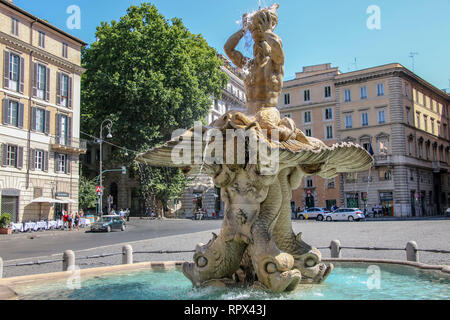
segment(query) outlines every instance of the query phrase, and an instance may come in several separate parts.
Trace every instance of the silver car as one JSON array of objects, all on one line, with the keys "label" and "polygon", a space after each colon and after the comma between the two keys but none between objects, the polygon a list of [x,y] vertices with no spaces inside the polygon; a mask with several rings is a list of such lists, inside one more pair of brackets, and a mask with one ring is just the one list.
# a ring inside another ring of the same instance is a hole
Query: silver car
[{"label": "silver car", "polygon": [[323,221],[326,214],[330,212],[330,211],[325,208],[317,207],[311,207],[313,208],[309,208],[304,211],[299,213],[299,219],[303,219],[302,220],[306,219],[306,215],[308,219],[316,219],[319,221]]}]

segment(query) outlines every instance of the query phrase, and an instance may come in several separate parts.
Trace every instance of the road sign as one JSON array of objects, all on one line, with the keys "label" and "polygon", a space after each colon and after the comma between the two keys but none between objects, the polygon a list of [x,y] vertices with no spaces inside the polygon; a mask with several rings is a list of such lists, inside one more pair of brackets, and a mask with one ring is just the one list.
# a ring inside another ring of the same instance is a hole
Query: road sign
[{"label": "road sign", "polygon": [[97,195],[102,195],[103,193],[103,186],[96,186],[96,189]]}]

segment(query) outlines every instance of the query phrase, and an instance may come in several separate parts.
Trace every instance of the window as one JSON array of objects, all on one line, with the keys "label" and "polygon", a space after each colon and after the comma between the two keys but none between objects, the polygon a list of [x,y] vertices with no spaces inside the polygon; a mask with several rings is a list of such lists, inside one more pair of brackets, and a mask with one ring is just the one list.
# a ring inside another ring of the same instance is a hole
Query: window
[{"label": "window", "polygon": [[16,101],[5,99],[3,101],[3,124],[7,125],[11,125],[19,128],[23,128],[24,114],[24,105]]},{"label": "window", "polygon": [[413,141],[413,139],[412,138],[408,138],[408,151],[409,155],[412,155]]},{"label": "window", "polygon": [[378,138],[378,151],[380,155],[387,155],[389,150],[389,138],[384,136]]},{"label": "window", "polygon": [[331,124],[330,126],[326,126],[326,139],[333,139],[334,132],[333,127]]},{"label": "window", "polygon": [[57,95],[57,104],[68,108],[71,108],[72,88],[72,79],[67,75],[63,73],[58,73]]},{"label": "window", "polygon": [[361,115],[361,126],[368,126],[369,122],[368,117],[368,112],[362,112]]},{"label": "window", "polygon": [[304,90],[304,101],[310,101],[310,90],[308,89],[306,90]]},{"label": "window", "polygon": [[411,123],[411,109],[408,107],[406,107],[406,121],[409,126]]},{"label": "window", "polygon": [[304,114],[304,123],[311,123],[312,121],[312,115],[311,111],[305,111]]},{"label": "window", "polygon": [[416,127],[420,129],[421,128],[420,121],[420,112],[417,112],[416,115]]},{"label": "window", "polygon": [[65,154],[61,154],[55,153],[55,172],[58,173],[62,173],[69,174],[70,172],[70,156]]},{"label": "window", "polygon": [[413,169],[410,169],[410,181],[414,181],[414,173]]},{"label": "window", "polygon": [[426,159],[429,160],[430,158],[430,144],[429,142],[425,144],[426,148]]},{"label": "window", "polygon": [[44,133],[49,134],[50,132],[50,111],[46,111],[45,109],[34,107],[32,107],[32,130],[35,131]]},{"label": "window", "polygon": [[326,86],[324,89],[325,93],[324,91],[324,97],[327,98],[331,97],[331,86]]},{"label": "window", "polygon": [[423,156],[423,142],[421,141],[419,141],[418,146],[419,154],[419,158],[422,158]]},{"label": "window", "polygon": [[333,118],[333,108],[326,108],[324,111],[325,120],[332,120]]},{"label": "window", "polygon": [[368,151],[370,150],[370,143],[368,142],[363,142],[362,145],[365,150]]},{"label": "window", "polygon": [[332,179],[327,179],[327,188],[330,189],[334,189],[336,186],[336,179],[334,178]]},{"label": "window", "polygon": [[428,119],[427,115],[423,115],[424,125],[424,130],[427,131],[428,131]]},{"label": "window", "polygon": [[2,145],[2,165],[8,167],[12,167],[20,169],[22,169],[23,163],[23,147],[20,147],[16,145],[3,144],[5,145]]},{"label": "window", "polygon": [[45,48],[45,33],[41,31],[39,31],[38,34],[38,46],[42,48]]},{"label": "window", "polygon": [[312,188],[313,186],[313,179],[311,177],[307,177],[309,178],[306,178],[306,187],[308,188]]},{"label": "window", "polygon": [[351,100],[351,90],[349,89],[345,89],[345,102],[350,102]]},{"label": "window", "polygon": [[44,100],[46,95],[46,91],[47,79],[46,80],[47,74],[47,68],[43,65],[38,64],[37,69],[37,97]]},{"label": "window", "polygon": [[384,124],[386,122],[385,117],[385,109],[382,109],[378,110],[378,123],[380,124]]},{"label": "window", "polygon": [[345,126],[347,129],[352,128],[352,116],[350,113],[349,115],[345,115]]},{"label": "window", "polygon": [[378,84],[377,85],[377,95],[379,96],[383,96],[384,94],[384,84],[382,83]]},{"label": "window", "polygon": [[367,87],[365,86],[363,87],[361,87],[361,99],[367,99]]},{"label": "window", "polygon": [[64,58],[68,58],[68,44],[66,43],[62,43],[62,55]]},{"label": "window", "polygon": [[19,91],[20,71],[20,58],[18,55],[10,53],[9,58],[9,89],[16,91]]},{"label": "window", "polygon": [[308,137],[312,137],[312,132],[311,128],[307,128],[306,130],[305,128],[305,135]]},{"label": "window", "polygon": [[392,179],[392,175],[391,170],[385,169],[380,169],[379,174],[379,180],[382,181],[388,181]]},{"label": "window", "polygon": [[405,83],[405,96],[408,97],[409,95],[409,87],[408,83]]},{"label": "window", "polygon": [[288,93],[284,95],[284,103],[285,105],[289,105],[290,103],[290,94]]},{"label": "window", "polygon": [[36,150],[35,153],[35,163],[34,161],[35,167],[34,165],[35,170],[42,171],[44,170],[44,151],[40,150]]},{"label": "window", "polygon": [[432,118],[430,118],[431,133],[434,135],[435,133],[435,120]]},{"label": "window", "polygon": [[[443,124],[443,132],[440,134],[445,138],[447,138],[447,124]],[[438,121],[438,132],[442,131],[440,129],[440,124]]]},{"label": "window", "polygon": [[11,17],[11,34],[15,36],[19,36],[19,21],[18,19],[13,17],[12,19]]}]

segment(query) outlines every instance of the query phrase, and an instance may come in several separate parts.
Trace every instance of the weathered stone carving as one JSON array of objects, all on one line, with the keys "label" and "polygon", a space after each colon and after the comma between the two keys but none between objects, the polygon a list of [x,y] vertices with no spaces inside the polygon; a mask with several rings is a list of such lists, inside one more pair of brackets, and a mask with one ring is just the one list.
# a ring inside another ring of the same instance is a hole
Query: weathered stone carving
[{"label": "weathered stone carving", "polygon": [[[320,251],[304,242],[292,229],[290,204],[293,190],[299,187],[304,176],[317,174],[325,178],[331,178],[342,172],[352,172],[366,170],[372,166],[373,159],[363,148],[352,143],[343,143],[328,147],[318,139],[307,137],[297,128],[291,119],[280,120],[280,115],[276,107],[282,87],[284,58],[281,39],[273,31],[278,22],[277,11],[278,4],[244,16],[243,29],[231,36],[224,49],[235,65],[249,71],[245,80],[248,114],[232,111],[198,132],[193,129],[159,147],[138,156],[137,160],[157,166],[180,166],[186,173],[203,170],[213,177],[215,185],[221,189],[221,195],[225,205],[224,220],[220,234],[215,236],[206,244],[197,245],[193,263],[185,263],[182,270],[195,286],[214,285],[233,285],[252,286],[276,292],[293,291],[301,283],[321,283],[334,268],[322,263]],[[255,43],[253,61],[234,49],[247,30],[251,33]],[[276,162],[266,162],[260,154],[254,159],[251,155],[255,146],[248,142],[253,136],[258,142],[256,149],[271,154],[277,152]],[[178,163],[174,158],[174,150],[181,147],[188,154],[189,162]],[[228,144],[204,139],[210,129],[218,132]],[[223,148],[223,153],[234,152],[231,162],[217,160],[218,149],[213,148]],[[227,136],[230,130],[234,132],[245,130],[245,135]],[[195,155],[199,152],[204,156],[201,163],[195,162]],[[237,160],[239,151],[245,155],[243,163]],[[237,148],[240,143],[245,146],[244,151]],[[200,149],[193,142],[201,140]]]}]

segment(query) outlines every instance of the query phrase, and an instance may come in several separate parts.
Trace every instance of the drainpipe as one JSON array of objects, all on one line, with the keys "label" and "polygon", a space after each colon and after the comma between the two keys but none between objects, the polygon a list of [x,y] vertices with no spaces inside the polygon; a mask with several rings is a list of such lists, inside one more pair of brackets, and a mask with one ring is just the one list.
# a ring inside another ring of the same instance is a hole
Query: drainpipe
[{"label": "drainpipe", "polygon": [[[27,168],[26,185],[26,189],[28,189],[30,184],[30,163],[29,159],[31,150],[31,142],[32,110],[32,98],[33,90],[32,83],[32,79],[29,83],[29,102],[28,115],[29,113],[28,122],[28,127],[27,150]],[[32,49],[30,53],[29,64],[29,81],[33,76],[33,55],[34,51]],[[33,46],[33,25],[39,20],[37,19],[32,21],[30,25],[30,45]]]}]

